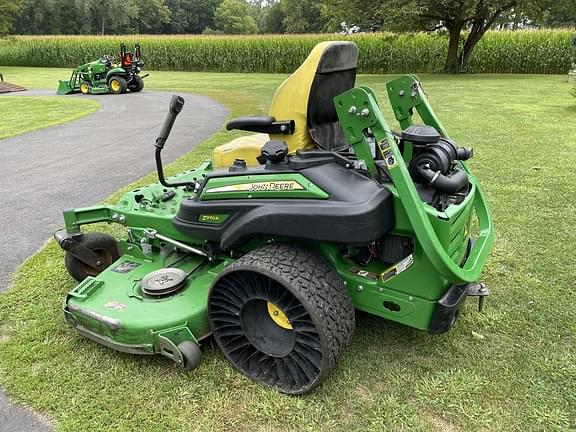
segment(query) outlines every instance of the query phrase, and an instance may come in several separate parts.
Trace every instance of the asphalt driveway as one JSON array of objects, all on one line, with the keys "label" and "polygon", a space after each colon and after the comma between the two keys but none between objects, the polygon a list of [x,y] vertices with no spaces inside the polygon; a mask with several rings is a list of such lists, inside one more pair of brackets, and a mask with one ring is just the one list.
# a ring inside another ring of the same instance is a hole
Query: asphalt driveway
[{"label": "asphalt driveway", "polygon": [[[78,97],[93,98],[102,105],[99,111],[73,122],[29,133],[0,141],[0,189],[2,193],[0,224],[3,240],[0,244],[0,292],[10,287],[12,274],[23,261],[38,250],[54,231],[62,225],[61,211],[66,208],[88,206],[104,199],[123,186],[155,170],[153,144],[164,120],[172,93],[145,91],[141,93],[118,95],[72,95],[64,97]],[[186,104],[178,118],[163,153],[163,160],[167,163],[186,153],[220,128],[228,114],[227,109],[209,98],[197,95],[178,93],[186,99]],[[48,431],[51,427],[22,408],[11,404],[0,390],[0,432]],[[54,95],[53,91],[38,90],[0,96],[41,96]]]}]

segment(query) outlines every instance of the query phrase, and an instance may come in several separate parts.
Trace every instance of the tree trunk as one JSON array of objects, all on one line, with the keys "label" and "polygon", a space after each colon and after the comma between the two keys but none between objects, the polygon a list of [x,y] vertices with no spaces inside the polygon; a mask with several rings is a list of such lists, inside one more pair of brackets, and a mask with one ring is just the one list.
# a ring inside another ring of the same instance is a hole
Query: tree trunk
[{"label": "tree trunk", "polygon": [[480,40],[483,36],[488,28],[486,24],[484,19],[478,18],[473,21],[472,28],[464,44],[460,57],[461,61],[460,66],[462,71],[465,69],[469,61],[471,53],[476,45]]},{"label": "tree trunk", "polygon": [[449,32],[449,40],[447,56],[445,66],[445,72],[452,73],[456,73],[460,71],[460,65],[458,52],[459,50],[459,46],[461,31],[463,27],[464,23],[463,21],[455,21],[446,25]]},{"label": "tree trunk", "polygon": [[471,37],[468,38],[462,51],[461,58],[461,70],[463,71],[467,67],[470,57],[471,54],[474,48],[481,38],[482,36],[485,32],[481,32],[483,33],[478,37],[471,39],[473,40],[467,41]]},{"label": "tree trunk", "polygon": [[514,3],[510,3],[510,4],[496,11],[488,18],[478,18],[474,19],[471,31],[466,40],[460,56],[461,60],[460,66],[461,70],[464,70],[468,64],[472,52],[477,43],[479,42],[489,28],[493,26],[500,15],[505,11],[513,7]]}]

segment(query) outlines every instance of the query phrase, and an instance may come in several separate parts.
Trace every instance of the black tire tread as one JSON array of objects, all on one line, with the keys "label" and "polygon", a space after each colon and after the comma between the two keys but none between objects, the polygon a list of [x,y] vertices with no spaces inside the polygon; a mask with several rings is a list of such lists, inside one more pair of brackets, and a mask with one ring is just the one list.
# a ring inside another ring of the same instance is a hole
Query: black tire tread
[{"label": "black tire tread", "polygon": [[141,77],[137,76],[135,76],[132,82],[128,85],[128,89],[132,92],[139,92],[143,90],[144,86],[144,81]]},{"label": "black tire tread", "polygon": [[300,391],[290,393],[304,393],[320,383],[335,365],[339,357],[345,350],[353,334],[355,323],[355,312],[350,296],[342,280],[335,270],[330,267],[322,257],[305,249],[291,245],[278,243],[272,243],[248,253],[226,268],[224,274],[238,270],[256,267],[265,274],[273,275],[291,287],[294,294],[303,305],[312,318],[324,341],[323,360],[323,367],[317,380],[310,386]]},{"label": "black tire tread", "polygon": [[121,76],[117,75],[113,75],[108,81],[108,86],[110,87],[110,83],[113,79],[117,80],[120,84],[121,88],[119,92],[114,92],[110,89],[110,92],[114,94],[121,94],[125,93],[128,87],[126,80],[126,79]]}]

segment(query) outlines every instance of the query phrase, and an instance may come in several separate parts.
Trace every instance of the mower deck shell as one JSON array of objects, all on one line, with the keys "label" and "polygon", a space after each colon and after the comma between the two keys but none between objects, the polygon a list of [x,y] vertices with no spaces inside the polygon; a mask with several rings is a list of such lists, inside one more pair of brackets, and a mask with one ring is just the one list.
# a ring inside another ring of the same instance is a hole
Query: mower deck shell
[{"label": "mower deck shell", "polygon": [[[107,269],[95,277],[89,277],[74,288],[68,295],[64,303],[64,311],[67,322],[83,335],[118,351],[139,354],[163,354],[163,338],[172,342],[175,346],[186,340],[197,342],[210,334],[206,313],[206,305],[208,290],[213,280],[224,267],[225,263],[207,265],[207,260],[199,256],[191,256],[175,258],[173,253],[166,256],[157,253],[146,256],[138,247],[122,242],[123,255]],[[188,275],[185,285],[175,293],[161,297],[155,297],[144,294],[140,286],[141,279],[153,271],[172,266],[184,270]]]}]

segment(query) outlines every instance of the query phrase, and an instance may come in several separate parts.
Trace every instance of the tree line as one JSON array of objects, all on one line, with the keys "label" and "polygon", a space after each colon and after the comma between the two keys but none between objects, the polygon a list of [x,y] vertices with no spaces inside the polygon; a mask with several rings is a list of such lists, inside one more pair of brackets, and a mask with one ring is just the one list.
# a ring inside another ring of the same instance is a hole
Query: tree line
[{"label": "tree line", "polygon": [[479,18],[488,20],[485,24],[496,26],[503,23],[515,27],[530,25],[543,26],[576,26],[576,0],[286,0],[0,0],[0,33],[25,34],[119,34],[142,33],[192,34],[207,33],[242,34],[261,33],[315,33],[340,31],[342,22],[357,25],[361,31],[398,30],[428,30],[436,27],[457,28],[460,22],[473,28]]},{"label": "tree line", "polygon": [[183,34],[332,33],[343,31],[430,31],[443,32],[449,37],[446,71],[464,70],[472,50],[489,28],[507,28],[576,26],[576,0],[0,0],[0,35],[11,34],[33,35],[39,34]]}]

